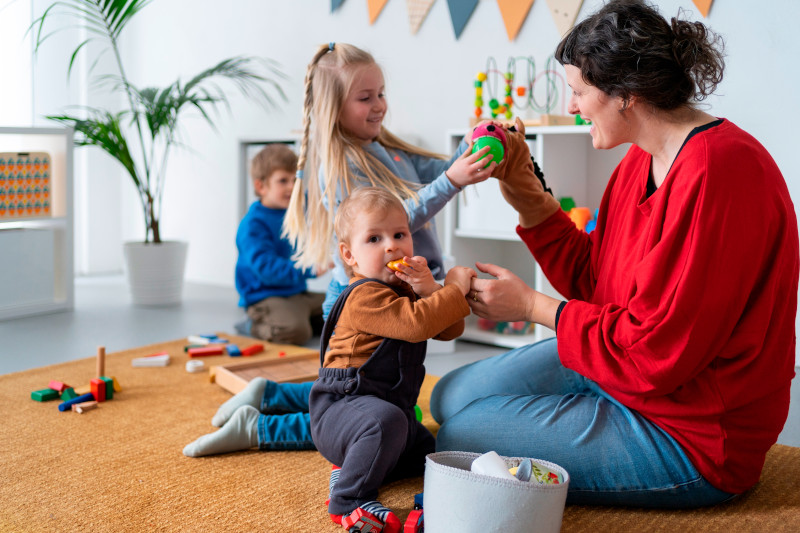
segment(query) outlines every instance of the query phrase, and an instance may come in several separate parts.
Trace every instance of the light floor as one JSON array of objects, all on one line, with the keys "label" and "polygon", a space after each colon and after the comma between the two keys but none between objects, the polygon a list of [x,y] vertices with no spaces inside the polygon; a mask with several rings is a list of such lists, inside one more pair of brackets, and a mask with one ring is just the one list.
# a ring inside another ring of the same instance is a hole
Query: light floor
[{"label": "light floor", "polygon": [[[5,321],[0,321],[0,375],[66,361],[95,356],[98,346],[104,346],[109,353],[149,344],[173,340],[195,334],[222,332],[234,333],[233,324],[243,317],[243,311],[237,307],[238,296],[233,288],[187,283],[184,289],[184,302],[179,306],[168,308],[152,308],[136,307],[131,304],[125,280],[120,276],[77,278],[75,289],[75,310],[71,311]],[[427,373],[440,376],[461,365],[501,353],[506,349],[456,340],[456,348],[454,353],[429,353],[426,362]],[[800,447],[800,387],[794,382],[789,417],[778,443]],[[315,338],[309,345],[316,348]]]}]

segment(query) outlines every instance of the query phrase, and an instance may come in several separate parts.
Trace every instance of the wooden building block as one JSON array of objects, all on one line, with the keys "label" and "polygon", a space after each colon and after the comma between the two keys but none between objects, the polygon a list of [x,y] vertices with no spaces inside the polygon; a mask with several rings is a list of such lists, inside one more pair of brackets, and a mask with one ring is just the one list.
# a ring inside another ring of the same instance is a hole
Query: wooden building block
[{"label": "wooden building block", "polygon": [[79,395],[75,389],[71,387],[68,387],[62,392],[60,397],[64,401],[70,400],[79,396]]},{"label": "wooden building block", "polygon": [[113,399],[114,391],[114,384],[112,378],[107,377],[102,375],[99,379],[104,380],[105,384],[106,399],[109,400]]},{"label": "wooden building block", "polygon": [[80,403],[71,405],[72,410],[80,414],[84,412],[98,407],[98,402],[94,401],[88,401]]},{"label": "wooden building block", "polygon": [[31,399],[41,402],[49,401],[59,399],[59,392],[51,388],[46,388],[31,392]]},{"label": "wooden building block", "polygon": [[264,345],[259,343],[260,344],[254,344],[240,350],[242,356],[251,356],[259,353],[264,351]]},{"label": "wooden building block", "polygon": [[55,380],[51,380],[49,383],[49,388],[56,390],[59,394],[63,393],[64,390],[69,387],[68,385],[62,382]]},{"label": "wooden building block", "polygon": [[80,403],[94,400],[94,395],[90,393],[61,403],[58,407],[59,411],[64,412],[71,410],[72,405]]},{"label": "wooden building block", "polygon": [[167,366],[170,361],[170,355],[167,353],[163,353],[144,357],[136,358],[132,359],[132,366],[137,367],[146,367]]},{"label": "wooden building block", "polygon": [[188,350],[188,354],[190,358],[194,357],[198,357],[220,355],[224,354],[224,347],[220,345],[212,345],[207,347],[197,348],[192,348]]},{"label": "wooden building block", "polygon": [[101,402],[106,401],[106,397],[105,382],[99,378],[95,378],[90,381],[91,389],[91,393],[96,401]]}]

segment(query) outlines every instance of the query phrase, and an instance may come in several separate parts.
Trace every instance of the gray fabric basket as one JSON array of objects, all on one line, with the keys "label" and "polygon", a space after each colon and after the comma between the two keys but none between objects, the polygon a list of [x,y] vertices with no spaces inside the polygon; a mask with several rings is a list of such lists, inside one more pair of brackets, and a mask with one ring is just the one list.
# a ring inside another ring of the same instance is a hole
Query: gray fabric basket
[{"label": "gray fabric basket", "polygon": [[[488,533],[492,532],[515,533],[556,533],[560,531],[569,481],[568,473],[558,465],[538,459],[534,461],[563,476],[563,484],[543,484],[504,479],[470,472],[471,463],[481,454],[464,452],[438,452],[427,455],[424,482],[424,517],[426,533]],[[517,466],[526,458],[503,458],[509,468]]]}]

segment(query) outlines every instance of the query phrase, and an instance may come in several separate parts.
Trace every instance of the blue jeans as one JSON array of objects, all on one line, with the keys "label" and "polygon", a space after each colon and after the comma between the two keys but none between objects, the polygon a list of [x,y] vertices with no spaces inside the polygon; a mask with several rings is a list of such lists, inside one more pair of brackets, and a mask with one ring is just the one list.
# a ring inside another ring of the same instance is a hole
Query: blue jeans
[{"label": "blue jeans", "polygon": [[[258,420],[258,441],[260,450],[285,450],[316,449],[311,436],[308,398],[313,381],[298,384],[288,383],[276,383],[269,381],[265,389]],[[331,280],[327,289],[325,299],[322,305],[324,319],[327,320],[328,315],[339,296],[347,286]]]},{"label": "blue jeans", "polygon": [[691,463],[679,444],[668,434],[636,412],[619,403],[594,382],[563,366],[558,358],[556,339],[550,339],[459,368],[447,374],[437,383],[431,398],[432,415],[441,425],[437,438],[437,451],[454,450],[482,453],[493,450],[504,456],[537,458],[555,463],[566,469],[570,477],[567,503],[667,508],[689,508],[716,504],[735,497],[710,485]]},{"label": "blue jeans", "polygon": [[[313,381],[296,384],[290,383],[277,383],[269,381],[265,389],[260,408],[261,414],[258,419],[258,441],[260,450],[291,450],[316,449],[311,436],[309,410],[309,395]],[[323,304],[323,318],[327,320],[328,315],[338,297],[347,286],[331,280]]]},{"label": "blue jeans", "polygon": [[267,381],[260,407],[260,413],[257,423],[259,450],[311,450],[316,449],[310,431],[309,404],[309,394],[313,382],[295,383],[278,383]]}]

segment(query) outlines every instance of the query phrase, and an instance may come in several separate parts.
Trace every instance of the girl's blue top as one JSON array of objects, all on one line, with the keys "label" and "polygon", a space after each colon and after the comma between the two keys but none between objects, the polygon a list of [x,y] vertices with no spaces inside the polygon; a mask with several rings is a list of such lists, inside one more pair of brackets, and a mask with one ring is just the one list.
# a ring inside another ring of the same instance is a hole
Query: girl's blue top
[{"label": "girl's blue top", "polygon": [[[409,198],[405,202],[405,207],[409,217],[409,227],[411,231],[414,245],[414,254],[425,257],[435,279],[443,279],[446,273],[443,262],[442,252],[438,240],[434,217],[461,189],[451,183],[445,172],[452,164],[468,147],[463,140],[450,160],[444,160],[411,154],[401,150],[388,149],[376,141],[365,146],[365,150],[378,159],[395,175],[412,184],[423,185],[417,191],[418,199]],[[346,286],[349,281],[338,253],[333,250],[335,268],[332,271],[333,280],[341,285]],[[356,186],[370,186],[362,171],[351,163],[351,169],[356,177]],[[327,208],[323,170],[320,169],[319,178],[325,204]],[[341,185],[336,192],[336,209],[345,195]]]}]

